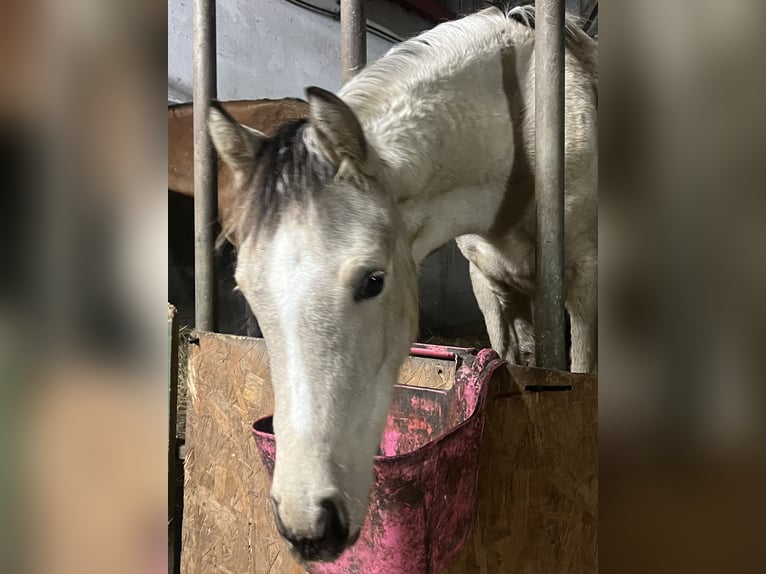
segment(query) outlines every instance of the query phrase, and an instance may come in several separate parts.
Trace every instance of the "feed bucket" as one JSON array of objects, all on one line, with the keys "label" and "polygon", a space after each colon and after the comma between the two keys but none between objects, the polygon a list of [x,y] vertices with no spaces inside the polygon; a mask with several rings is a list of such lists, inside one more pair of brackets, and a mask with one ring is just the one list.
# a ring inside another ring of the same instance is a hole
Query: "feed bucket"
[{"label": "feed bucket", "polygon": [[[303,566],[312,574],[428,574],[441,572],[458,556],[469,533],[476,496],[479,465],[479,455],[488,386],[496,370],[505,363],[492,349],[478,351],[435,346],[417,345],[411,351],[411,355],[456,360],[454,385],[446,390],[396,385],[380,449],[381,454],[374,459],[374,478],[367,515],[358,541],[333,563],[308,563]],[[252,429],[264,466],[272,477],[277,450],[270,416],[254,422]]]}]

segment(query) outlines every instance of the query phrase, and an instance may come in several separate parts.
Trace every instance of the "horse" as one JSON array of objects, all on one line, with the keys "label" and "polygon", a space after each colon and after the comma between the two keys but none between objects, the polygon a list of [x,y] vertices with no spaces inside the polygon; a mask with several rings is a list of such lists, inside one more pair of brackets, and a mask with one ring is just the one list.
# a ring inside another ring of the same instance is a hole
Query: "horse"
[{"label": "horse", "polygon": [[[275,403],[273,419],[278,451],[270,495],[278,531],[298,560],[331,562],[356,540],[364,522],[372,477],[372,468],[397,376],[418,329],[417,266],[428,254],[454,237],[470,263],[472,283],[494,348],[511,363],[534,361],[532,296],[535,280],[535,219],[534,6],[504,10],[493,7],[438,26],[396,46],[345,84],[337,95],[315,86],[306,89],[310,117],[282,126],[272,138],[239,124],[214,104],[209,115],[209,132],[220,157],[232,170],[239,203],[229,231],[239,246],[235,280],[258,318],[268,350]],[[597,48],[570,15],[565,19],[565,257],[565,304],[571,319],[571,370],[588,372],[596,366],[597,282]]]}]

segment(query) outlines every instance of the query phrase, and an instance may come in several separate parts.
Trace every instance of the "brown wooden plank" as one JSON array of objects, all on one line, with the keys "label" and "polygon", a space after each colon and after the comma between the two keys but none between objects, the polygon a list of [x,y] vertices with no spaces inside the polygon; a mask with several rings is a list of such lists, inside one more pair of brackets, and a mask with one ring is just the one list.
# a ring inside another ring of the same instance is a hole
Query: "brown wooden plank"
[{"label": "brown wooden plank", "polygon": [[269,484],[249,429],[250,423],[261,416],[272,413],[273,398],[268,378],[268,363],[265,345],[261,339],[234,337],[205,333],[195,333],[200,343],[191,345],[189,351],[190,363],[187,416],[182,566],[183,574],[204,574],[222,572],[246,572],[255,574],[278,573],[300,574],[305,571],[292,561],[288,551],[276,532],[268,500]]},{"label": "brown wooden plank", "polygon": [[[447,571],[452,574],[481,573],[522,573],[526,574],[573,573],[597,572],[597,377],[522,367],[509,367],[509,376],[490,391],[480,465],[479,494],[470,537],[460,557]],[[526,392],[526,385],[546,387],[572,385],[572,391],[552,392]]]},{"label": "brown wooden plank", "polygon": [[417,357],[410,357],[403,366],[400,372],[398,383],[403,385],[414,386],[426,386],[431,388],[448,389],[453,386],[456,369],[456,365],[455,361],[423,358]]}]

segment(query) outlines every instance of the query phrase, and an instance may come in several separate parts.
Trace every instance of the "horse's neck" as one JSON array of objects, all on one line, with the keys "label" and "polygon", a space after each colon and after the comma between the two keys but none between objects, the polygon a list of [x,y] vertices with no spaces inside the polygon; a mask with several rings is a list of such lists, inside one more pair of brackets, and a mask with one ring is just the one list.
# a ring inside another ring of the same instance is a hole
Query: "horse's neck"
[{"label": "horse's neck", "polygon": [[416,110],[400,116],[367,119],[365,129],[382,160],[381,182],[393,197],[399,208],[412,242],[413,256],[418,262],[431,252],[457,236],[485,231],[493,221],[501,199],[499,192],[501,179],[507,176],[508,163],[496,158],[511,157],[502,147],[508,145],[507,129],[501,134],[502,127],[495,119],[508,108],[503,99],[484,98],[484,106],[468,96],[451,101],[440,98],[438,92],[433,101],[418,101]]}]

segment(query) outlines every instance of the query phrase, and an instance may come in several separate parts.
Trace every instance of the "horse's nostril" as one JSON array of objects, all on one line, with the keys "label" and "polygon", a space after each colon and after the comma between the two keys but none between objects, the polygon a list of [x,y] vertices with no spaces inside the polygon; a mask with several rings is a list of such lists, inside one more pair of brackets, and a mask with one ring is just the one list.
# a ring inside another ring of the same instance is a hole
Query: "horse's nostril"
[{"label": "horse's nostril", "polygon": [[[345,510],[340,502],[332,499],[326,499],[321,502],[323,513],[320,519],[321,523],[319,531],[321,536],[320,545],[329,549],[343,548],[347,542],[348,534],[348,527],[344,518]],[[321,526],[325,527],[322,530]]]},{"label": "horse's nostril", "polygon": [[336,559],[349,544],[349,531],[345,516],[345,508],[343,504],[328,498],[320,503],[320,510],[315,527],[315,536],[309,537],[295,537],[282,521],[278,509],[278,504],[272,499],[277,530],[280,535],[292,545],[294,551],[303,559],[309,561],[327,561]]}]

